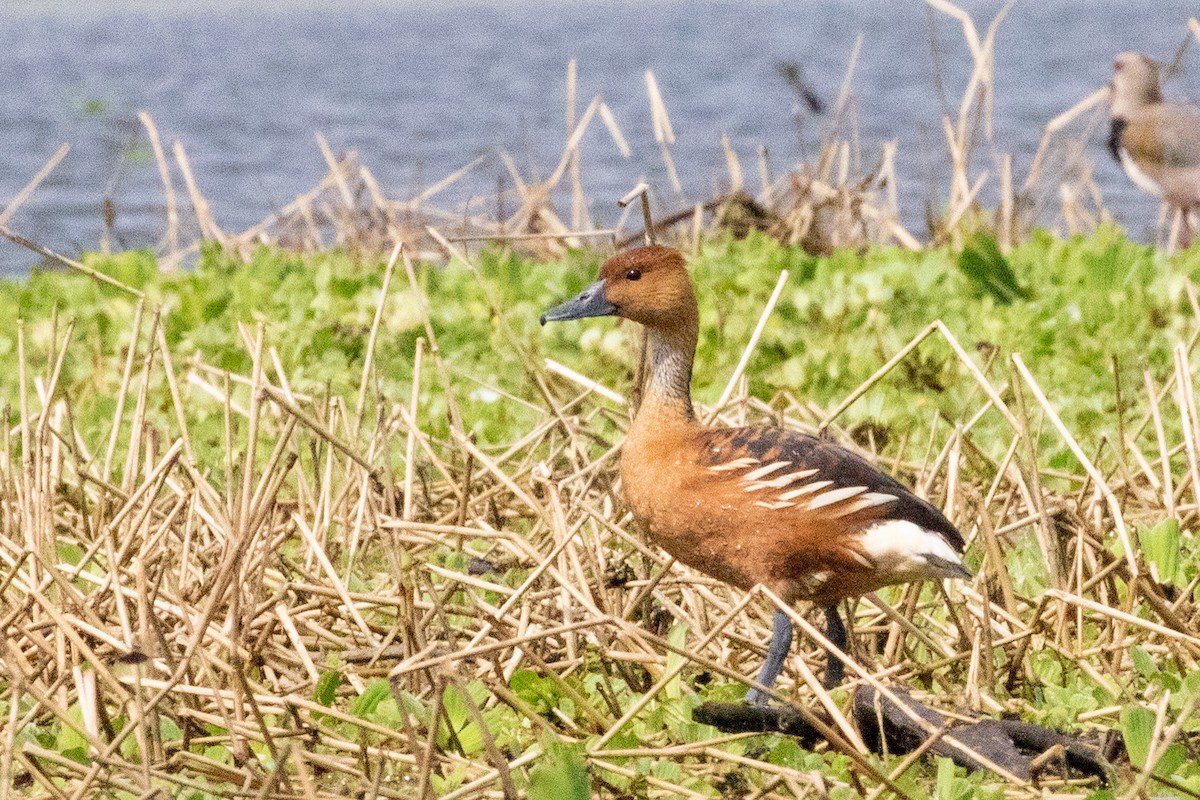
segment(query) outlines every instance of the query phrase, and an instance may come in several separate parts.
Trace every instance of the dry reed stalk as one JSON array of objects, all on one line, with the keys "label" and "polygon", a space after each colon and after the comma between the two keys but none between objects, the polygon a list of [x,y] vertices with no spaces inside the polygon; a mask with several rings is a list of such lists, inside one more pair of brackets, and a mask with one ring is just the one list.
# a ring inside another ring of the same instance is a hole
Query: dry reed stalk
[{"label": "dry reed stalk", "polygon": [[335,157],[325,137],[318,131],[314,135],[330,174],[333,178],[342,200],[347,209],[352,209],[355,205],[354,197],[340,167],[340,160]]},{"label": "dry reed stalk", "polygon": [[1123,518],[1119,502],[1103,477],[1064,425],[1019,355],[1013,354],[1012,359],[1016,369],[1041,406],[1047,418],[1058,432],[1064,442],[1096,485],[1107,503],[1127,560],[1132,577],[1137,578],[1138,568],[1135,551]]},{"label": "dry reed stalk", "polygon": [[31,180],[11,199],[0,213],[0,226],[5,226],[18,209],[24,204],[42,182],[57,166],[68,153],[70,149],[69,144],[64,143],[39,170]]},{"label": "dry reed stalk", "polygon": [[673,189],[677,194],[682,193],[682,187],[670,148],[675,142],[675,136],[666,106],[653,71],[647,70],[644,75],[648,100],[650,105],[652,128],[655,140],[659,147],[660,155]]},{"label": "dry reed stalk", "polygon": [[371,372],[374,365],[374,352],[384,308],[387,298],[392,274],[401,251],[402,243],[398,241],[393,249],[392,253],[386,265],[379,299],[368,338],[366,354],[364,360],[359,392],[355,406],[354,421],[354,428],[356,437],[361,430]]},{"label": "dry reed stalk", "polygon": [[209,204],[200,191],[194,176],[183,143],[177,140],[173,146],[173,152],[187,189],[192,201],[194,213],[203,238],[215,239],[219,243],[228,250],[229,242],[224,233],[217,225],[212,215]]},{"label": "dry reed stalk", "polygon": [[[560,242],[577,248],[585,237],[603,237],[606,233],[586,230],[588,200],[581,181],[582,138],[591,120],[598,115],[621,156],[630,157],[629,145],[611,108],[598,96],[578,115],[578,67],[572,60],[567,66],[565,114],[568,134],[561,156],[545,181],[525,180],[508,154],[499,154],[520,200],[516,213],[494,219],[471,212],[478,198],[450,211],[430,204],[435,197],[465,181],[488,157],[479,157],[407,199],[387,198],[372,173],[351,154],[339,159],[320,133],[316,141],[329,170],[314,188],[244,232],[233,236],[220,230],[190,168],[181,142],[173,150],[195,209],[202,239],[216,239],[244,256],[253,242],[317,250],[330,241],[364,253],[387,253],[398,239],[422,258],[431,252],[425,232],[430,224],[453,224],[464,229],[452,240],[503,240],[537,256],[562,254]],[[853,47],[816,159],[774,179],[761,148],[759,154],[760,197],[748,199],[757,216],[749,224],[817,253],[837,247],[894,242],[914,250],[924,246],[899,220],[895,142],[884,142],[877,166],[863,171],[856,107],[851,88],[861,50],[861,37]],[[1055,135],[1106,97],[1101,89],[1049,123],[1021,191],[1015,194],[1009,154],[998,154],[1000,202],[992,224],[1002,250],[1007,250],[1038,221],[1039,197],[1057,198],[1061,223],[1070,230],[1090,230],[1108,217],[1090,168],[1091,157],[1082,138],[1068,144],[1066,156],[1053,159],[1066,174],[1048,174],[1045,159]],[[929,9],[960,21],[971,71],[956,109],[948,109],[944,121],[951,170],[947,209],[931,230],[935,244],[962,227],[979,227],[983,220],[974,213],[987,173],[968,175],[977,128],[991,141],[995,36],[1012,3],[1001,7],[982,36],[966,12],[948,0],[929,0]],[[142,120],[155,151],[167,201],[166,270],[199,253],[199,242],[179,248],[176,201],[168,167],[152,120],[143,113]],[[675,193],[682,191],[670,150],[675,134],[657,78],[649,70],[644,76],[653,132]],[[712,225],[730,227],[740,236],[743,223],[729,220],[729,198],[718,198]],[[726,140],[724,146],[734,188],[745,184],[735,152]],[[569,226],[554,209],[554,195],[565,192],[570,198]],[[698,241],[698,226],[694,225],[692,241]],[[41,248],[46,257],[61,258]]]},{"label": "dry reed stalk", "polygon": [[710,412],[709,421],[716,417],[721,411],[729,400],[735,386],[742,377],[751,357],[755,350],[767,322],[770,317],[789,278],[789,271],[781,270],[775,286],[764,308],[738,363],[726,384],[725,388]]},{"label": "dry reed stalk", "polygon": [[729,177],[730,193],[738,193],[743,191],[745,182],[743,171],[738,157],[731,145],[727,134],[723,134],[721,141],[722,148],[725,156],[727,172]]},{"label": "dry reed stalk", "polygon": [[163,263],[173,269],[177,264],[177,255],[179,248],[179,220],[176,196],[170,174],[170,170],[157,128],[148,112],[141,110],[137,116],[146,130],[155,158],[163,188],[166,205],[166,232],[164,238],[167,250],[166,259]]},{"label": "dry reed stalk", "polygon": [[[582,183],[581,158],[579,149],[575,148],[572,153],[569,169],[571,185],[572,230],[579,230],[583,228],[586,208],[586,200]],[[567,64],[566,97],[566,130],[569,132],[574,130],[576,123],[577,75],[577,62],[573,57]]]},{"label": "dry reed stalk", "polygon": [[81,263],[42,246],[10,230],[7,226],[0,224],[0,235],[17,245],[24,247],[33,251],[44,257],[87,275],[98,281],[114,286],[136,297],[142,297],[141,292],[126,285],[116,279],[92,269]]}]

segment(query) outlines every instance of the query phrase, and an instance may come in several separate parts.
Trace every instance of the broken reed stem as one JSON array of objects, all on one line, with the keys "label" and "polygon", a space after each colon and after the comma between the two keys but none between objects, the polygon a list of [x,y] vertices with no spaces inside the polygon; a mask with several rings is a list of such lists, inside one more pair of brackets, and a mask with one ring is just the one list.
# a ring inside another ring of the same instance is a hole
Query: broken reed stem
[{"label": "broken reed stem", "polygon": [[1075,439],[1068,430],[1025,365],[1019,354],[1013,353],[1012,360],[1020,375],[1032,392],[1053,426],[1105,499],[1124,552],[1123,553],[1129,567],[1132,579],[1139,575],[1136,553],[1125,524],[1121,505],[1102,475],[1083,451]]},{"label": "broken reed stem", "polygon": [[99,272],[79,262],[57,253],[11,231],[6,225],[0,224],[0,235],[14,243],[38,253],[43,256],[89,276],[94,279],[120,289],[138,298],[143,296],[142,292],[136,290],[109,276]]},{"label": "broken reed stem", "polygon": [[5,226],[18,209],[25,203],[42,182],[57,166],[68,153],[71,145],[64,143],[39,170],[35,175],[10,201],[0,213],[0,226]]},{"label": "broken reed stem", "polygon": [[[631,390],[629,404],[634,413],[640,406],[649,370],[649,333],[643,326],[640,332],[639,344],[637,350],[634,385]],[[656,245],[656,237],[649,202],[649,186],[642,180],[617,203],[619,207],[624,208],[630,204],[635,197],[640,197],[644,226],[644,237],[646,246]],[[648,70],[647,75],[648,87],[653,81],[653,75]],[[669,122],[661,122],[655,124],[666,125],[665,130],[669,130]]]},{"label": "broken reed stem", "polygon": [[183,144],[177,140],[173,146],[173,152],[193,204],[193,209],[201,232],[202,238],[215,240],[221,244],[223,248],[228,249],[229,244],[223,232],[216,224],[207,201],[202,195],[192,172],[188,158]]},{"label": "broken reed stem", "polygon": [[148,112],[140,111],[138,116],[146,130],[155,158],[163,188],[166,205],[166,219],[167,225],[165,237],[168,253],[171,258],[162,262],[165,268],[173,268],[175,263],[174,258],[179,249],[178,231],[179,221],[176,196],[170,174],[169,164],[166,157],[157,128]]},{"label": "broken reed stem", "polygon": [[361,431],[366,398],[370,384],[370,377],[374,362],[374,352],[384,308],[386,303],[392,274],[404,244],[398,240],[386,265],[380,294],[368,339],[359,391],[355,407],[354,424],[354,430],[356,437]]},{"label": "broken reed stem", "polygon": [[407,521],[412,519],[413,503],[413,489],[416,470],[415,463],[415,448],[418,431],[416,426],[419,415],[421,369],[425,345],[425,338],[417,337],[414,353],[410,404],[408,417],[410,421],[406,441],[403,507],[402,518]]},{"label": "broken reed stem", "polygon": [[637,184],[623,197],[617,203],[619,208],[625,208],[636,198],[640,198],[644,226],[643,233],[646,246],[656,245],[656,236],[649,203],[649,185],[642,181]]},{"label": "broken reed stem", "polygon": [[733,392],[736,385],[744,373],[750,359],[755,350],[768,320],[776,305],[789,277],[789,271],[781,270],[775,286],[763,310],[740,359],[717,402],[710,412],[708,422],[714,420],[724,408]]},{"label": "broken reed stem", "polygon": [[401,257],[403,261],[411,290],[416,301],[426,332],[426,338],[430,356],[433,360],[446,395],[447,409],[452,428],[460,432],[464,430],[464,425],[445,365],[441,358],[436,336],[429,315],[427,298],[421,285],[417,278],[415,268],[406,249],[401,247]]}]

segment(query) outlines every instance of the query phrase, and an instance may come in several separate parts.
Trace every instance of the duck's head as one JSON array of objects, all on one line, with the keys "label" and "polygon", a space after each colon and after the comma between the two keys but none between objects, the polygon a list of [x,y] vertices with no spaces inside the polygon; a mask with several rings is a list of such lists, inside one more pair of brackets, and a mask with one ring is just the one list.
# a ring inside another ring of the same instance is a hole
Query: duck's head
[{"label": "duck's head", "polygon": [[610,315],[623,317],[653,328],[671,328],[682,325],[694,326],[697,316],[697,305],[693,285],[681,253],[673,248],[661,246],[647,246],[622,253],[609,259],[602,265],[598,279],[573,299],[549,309],[540,317],[540,323]]},{"label": "duck's head", "polygon": [[1115,57],[1113,68],[1113,78],[1111,84],[1111,113],[1113,117],[1127,117],[1130,113],[1146,105],[1162,101],[1159,71],[1159,64],[1143,54],[1135,52],[1122,52]]}]

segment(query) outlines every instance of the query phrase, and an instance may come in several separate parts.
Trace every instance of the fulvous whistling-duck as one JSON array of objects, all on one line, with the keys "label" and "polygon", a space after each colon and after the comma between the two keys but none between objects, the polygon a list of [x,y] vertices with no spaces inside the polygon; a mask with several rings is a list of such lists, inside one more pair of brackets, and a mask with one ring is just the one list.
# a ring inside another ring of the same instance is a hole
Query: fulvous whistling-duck
[{"label": "fulvous whistling-duck", "polygon": [[1111,100],[1111,123],[1108,148],[1132,181],[1144,190],[1162,196],[1167,203],[1182,210],[1182,232],[1180,244],[1185,248],[1190,247],[1192,235],[1188,212],[1200,206],[1200,109],[1180,104],[1163,102],[1158,65],[1144,54],[1124,51],[1114,60]]},{"label": "fulvous whistling-duck", "polygon": [[[775,427],[707,427],[696,420],[690,397],[690,381],[698,334],[698,306],[682,254],[665,246],[650,246],[621,253],[602,264],[599,279],[574,298],[543,313],[541,323],[609,315],[627,318],[646,326],[651,344],[651,372],[643,399],[624,441],[620,464],[624,496],[651,539],[683,563],[744,590],[761,583],[789,603],[809,599],[826,609],[828,640],[844,651],[847,635],[836,603],[889,585],[926,579],[971,577],[959,558],[965,545],[962,535],[936,508],[856,454],[829,441]],[[792,625],[787,613],[775,611],[769,653],[756,681],[769,690],[779,675],[791,645]],[[829,653],[825,675],[827,688],[841,681],[844,664]],[[747,699],[761,705],[768,701],[765,693],[752,689]]]}]

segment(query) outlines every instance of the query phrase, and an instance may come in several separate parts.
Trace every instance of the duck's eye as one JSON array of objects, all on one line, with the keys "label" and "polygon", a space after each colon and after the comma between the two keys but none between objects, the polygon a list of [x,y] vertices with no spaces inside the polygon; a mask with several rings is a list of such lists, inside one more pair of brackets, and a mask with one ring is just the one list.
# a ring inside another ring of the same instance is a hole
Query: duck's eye
[{"label": "duck's eye", "polygon": [[640,270],[636,269],[630,269],[626,274],[627,280],[634,281],[640,279],[641,275]]}]

